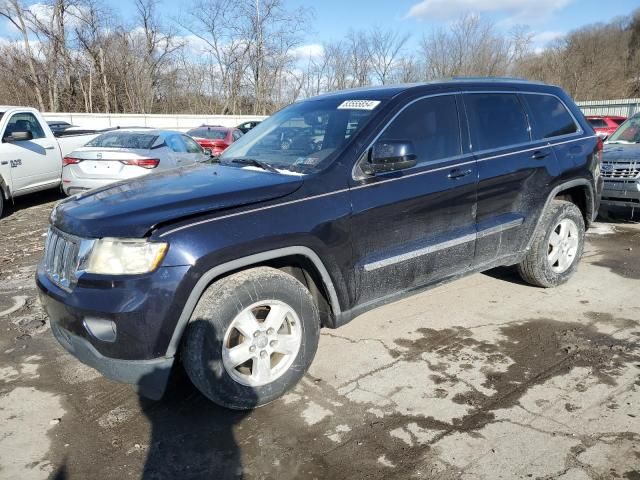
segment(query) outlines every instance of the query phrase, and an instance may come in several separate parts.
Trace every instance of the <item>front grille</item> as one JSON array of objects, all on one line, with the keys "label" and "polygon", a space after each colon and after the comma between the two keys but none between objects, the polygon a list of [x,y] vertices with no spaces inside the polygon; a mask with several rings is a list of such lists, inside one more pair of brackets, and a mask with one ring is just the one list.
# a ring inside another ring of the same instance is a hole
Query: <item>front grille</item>
[{"label": "front grille", "polygon": [[44,261],[44,267],[48,277],[56,284],[68,291],[75,281],[75,276],[78,265],[81,238],[67,234],[51,226],[48,232],[45,246]]},{"label": "front grille", "polygon": [[614,179],[634,179],[640,176],[640,164],[636,162],[631,163],[604,163],[601,170],[603,178]]}]

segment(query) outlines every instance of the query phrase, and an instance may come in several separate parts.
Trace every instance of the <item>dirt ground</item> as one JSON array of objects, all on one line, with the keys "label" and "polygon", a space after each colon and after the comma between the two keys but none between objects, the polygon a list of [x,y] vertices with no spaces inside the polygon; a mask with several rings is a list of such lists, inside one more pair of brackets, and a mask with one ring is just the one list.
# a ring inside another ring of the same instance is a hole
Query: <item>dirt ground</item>
[{"label": "dirt ground", "polygon": [[47,319],[37,301],[33,275],[42,250],[48,215],[57,193],[26,197],[0,224],[0,478],[13,479],[213,479],[236,478],[291,479],[295,478],[458,479],[538,478],[543,479],[640,479],[640,225],[629,223],[600,223],[590,232],[585,257],[576,277],[566,285],[550,291],[524,285],[509,268],[476,275],[368,313],[340,330],[324,330],[314,366],[294,391],[265,408],[243,413],[221,409],[208,402],[178,372],[166,397],[158,403],[139,398],[129,386],[109,382],[62,350],[50,334]]}]

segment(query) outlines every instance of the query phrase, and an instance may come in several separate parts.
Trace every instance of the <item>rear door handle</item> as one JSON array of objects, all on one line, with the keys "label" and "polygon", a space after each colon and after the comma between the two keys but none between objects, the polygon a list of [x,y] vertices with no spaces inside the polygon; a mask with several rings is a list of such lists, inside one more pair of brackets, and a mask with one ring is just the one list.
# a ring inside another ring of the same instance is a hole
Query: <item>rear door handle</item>
[{"label": "rear door handle", "polygon": [[457,179],[470,175],[474,171],[471,169],[466,170],[456,169],[452,169],[448,175],[449,180],[450,179]]},{"label": "rear door handle", "polygon": [[53,150],[55,148],[54,145],[45,145],[44,148],[48,150]]},{"label": "rear door handle", "polygon": [[534,159],[538,160],[543,159],[550,155],[550,153],[549,151],[539,150],[533,153],[531,158]]}]

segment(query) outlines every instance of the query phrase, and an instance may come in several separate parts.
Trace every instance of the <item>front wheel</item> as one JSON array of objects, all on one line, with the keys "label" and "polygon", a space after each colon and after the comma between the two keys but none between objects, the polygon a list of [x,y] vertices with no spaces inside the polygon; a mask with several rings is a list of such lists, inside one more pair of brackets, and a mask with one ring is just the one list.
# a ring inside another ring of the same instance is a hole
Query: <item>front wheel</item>
[{"label": "front wheel", "polygon": [[320,322],[317,306],[308,290],[295,278],[279,270],[267,267],[258,267],[229,276],[211,285],[204,293],[195,309],[183,340],[182,359],[188,375],[196,387],[213,402],[231,409],[249,409],[269,403],[291,389],[305,373],[313,360],[319,342]]},{"label": "front wheel", "polygon": [[566,282],[575,272],[584,249],[585,233],[585,223],[581,212],[577,206],[571,202],[555,199],[543,214],[531,246],[525,258],[518,266],[519,273],[523,280],[533,285],[546,288],[560,285]]}]

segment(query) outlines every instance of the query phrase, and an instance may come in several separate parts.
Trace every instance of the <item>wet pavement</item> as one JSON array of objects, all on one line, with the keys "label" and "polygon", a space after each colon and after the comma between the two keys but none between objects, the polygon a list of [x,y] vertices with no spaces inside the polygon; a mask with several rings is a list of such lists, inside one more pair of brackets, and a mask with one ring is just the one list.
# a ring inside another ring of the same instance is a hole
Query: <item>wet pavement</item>
[{"label": "wet pavement", "polygon": [[368,313],[339,330],[323,330],[319,350],[312,368],[295,390],[276,402],[252,412],[234,412],[216,407],[199,394],[178,370],[167,395],[160,403],[142,399],[128,386],[109,382],[59,348],[48,330],[48,320],[37,302],[33,274],[42,249],[49,211],[59,196],[52,193],[28,197],[0,223],[0,479],[236,478],[291,479],[295,478],[488,479],[506,478],[579,479],[640,479],[640,225],[622,222],[598,224],[590,233],[581,269],[567,285],[549,291],[524,285],[511,269],[498,269],[472,276]]}]

